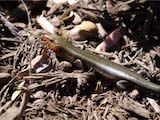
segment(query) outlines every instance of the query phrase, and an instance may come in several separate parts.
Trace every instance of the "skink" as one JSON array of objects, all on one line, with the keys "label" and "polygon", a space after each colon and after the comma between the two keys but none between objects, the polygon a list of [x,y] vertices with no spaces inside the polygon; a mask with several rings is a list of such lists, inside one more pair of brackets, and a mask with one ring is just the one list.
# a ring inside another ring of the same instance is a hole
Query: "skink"
[{"label": "skink", "polygon": [[49,38],[54,41],[55,44],[59,46],[61,46],[62,49],[57,52],[58,55],[70,61],[73,60],[77,59],[81,59],[83,63],[89,67],[91,67],[98,73],[104,76],[105,77],[118,80],[118,79],[121,80],[121,79],[126,80],[134,84],[139,88],[143,89],[144,92],[156,93],[160,94],[160,85],[158,85],[152,82],[146,80],[140,75],[133,71],[132,71],[128,68],[113,62],[107,59],[105,59],[95,54],[93,54],[85,50],[82,50],[72,45],[73,44],[60,36],[50,36],[49,34]]}]

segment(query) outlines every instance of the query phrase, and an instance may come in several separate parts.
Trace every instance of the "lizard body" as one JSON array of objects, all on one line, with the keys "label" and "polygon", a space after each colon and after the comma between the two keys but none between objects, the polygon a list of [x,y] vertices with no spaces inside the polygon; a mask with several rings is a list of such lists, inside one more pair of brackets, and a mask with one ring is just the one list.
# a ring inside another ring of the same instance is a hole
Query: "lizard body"
[{"label": "lizard body", "polygon": [[158,85],[152,82],[146,80],[140,75],[133,71],[132,71],[128,68],[113,62],[108,59],[105,59],[95,54],[93,54],[85,50],[82,50],[74,46],[68,41],[62,37],[60,36],[51,36],[51,38],[56,44],[57,45],[61,46],[62,49],[58,51],[58,55],[68,60],[70,60],[72,61],[76,59],[81,59],[83,63],[89,67],[91,67],[98,73],[104,76],[105,77],[118,80],[119,79],[123,79],[128,81],[134,84],[145,91],[147,91],[151,93],[160,93],[160,85]]}]

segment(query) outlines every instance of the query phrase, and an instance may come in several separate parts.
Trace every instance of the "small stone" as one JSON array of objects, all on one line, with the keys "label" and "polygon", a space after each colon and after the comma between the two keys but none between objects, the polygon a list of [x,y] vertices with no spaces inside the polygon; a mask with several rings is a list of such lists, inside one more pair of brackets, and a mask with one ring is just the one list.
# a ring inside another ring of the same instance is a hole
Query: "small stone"
[{"label": "small stone", "polygon": [[96,24],[92,23],[94,22],[88,21],[84,21],[79,25],[77,25],[67,33],[67,37],[72,40],[85,40],[91,38],[96,38],[98,36],[97,32],[98,34],[98,30]]}]

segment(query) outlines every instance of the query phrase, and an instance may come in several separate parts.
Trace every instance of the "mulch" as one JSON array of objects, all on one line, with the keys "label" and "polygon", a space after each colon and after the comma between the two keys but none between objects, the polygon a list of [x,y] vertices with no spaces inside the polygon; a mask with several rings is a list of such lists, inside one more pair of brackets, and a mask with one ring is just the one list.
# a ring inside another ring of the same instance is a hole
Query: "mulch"
[{"label": "mulch", "polygon": [[[90,21],[103,27],[104,31],[98,33],[96,38],[91,38],[80,41],[74,41],[74,45],[82,49],[86,49],[92,53],[111,60],[121,65],[125,66],[141,75],[148,80],[160,85],[160,21],[160,11],[158,1],[140,0],[123,0],[119,1],[113,0],[86,0],[82,1],[78,0],[58,1],[62,3],[55,3],[59,0],[50,0],[35,1],[37,0],[25,1],[22,0],[18,1],[0,1],[0,86],[0,120],[7,120],[17,119],[28,120],[66,120],[70,119],[91,120],[114,120],[118,119],[123,120],[127,119],[131,120],[146,119],[152,119],[156,120],[160,119],[160,105],[159,94],[155,95],[151,93],[144,93],[138,89],[136,89],[131,85],[129,90],[124,91],[118,88],[115,82],[96,73],[92,68],[87,68],[80,59],[72,62],[66,61],[65,58],[58,57],[55,52],[50,49],[43,39],[46,32],[37,22],[37,16],[44,16],[55,27],[55,31],[57,34],[64,35],[63,32],[71,29],[76,25],[81,23],[84,21]],[[95,50],[96,46],[102,42],[105,38],[108,35],[117,28],[121,30],[122,36],[119,41],[105,52],[96,52]],[[75,16],[70,16],[72,11]],[[70,2],[75,2],[74,4]]]}]

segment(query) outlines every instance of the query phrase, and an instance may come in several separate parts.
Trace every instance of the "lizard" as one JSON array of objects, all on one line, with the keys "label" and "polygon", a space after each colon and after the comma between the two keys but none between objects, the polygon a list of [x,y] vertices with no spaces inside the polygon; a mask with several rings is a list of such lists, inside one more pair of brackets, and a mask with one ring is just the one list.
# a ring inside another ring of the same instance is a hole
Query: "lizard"
[{"label": "lizard", "polygon": [[[110,59],[105,59],[97,55],[85,50],[81,50],[81,49],[76,47],[70,42],[66,39],[60,36],[56,35],[48,35],[49,39],[47,39],[46,38],[46,42],[49,46],[49,47],[55,51],[57,55],[66,59],[67,60],[72,61],[76,59],[80,59],[83,63],[89,67],[93,68],[95,71],[105,77],[116,80],[120,80],[122,79],[132,83],[136,85],[134,86],[137,86],[137,88],[142,90],[142,91],[151,93],[156,94],[160,94],[160,85],[154,83],[147,80],[137,73],[124,66],[118,64],[109,60]],[[51,41],[48,40],[53,40],[54,44],[53,45]],[[60,46],[60,50],[59,48]]]}]

